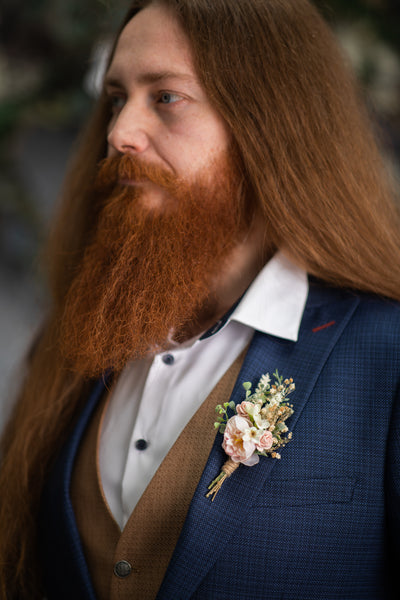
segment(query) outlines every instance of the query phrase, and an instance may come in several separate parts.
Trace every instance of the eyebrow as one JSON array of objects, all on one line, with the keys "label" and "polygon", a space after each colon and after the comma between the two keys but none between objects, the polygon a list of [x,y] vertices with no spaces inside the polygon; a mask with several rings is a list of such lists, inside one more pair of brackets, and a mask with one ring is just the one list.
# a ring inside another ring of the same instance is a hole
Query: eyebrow
[{"label": "eyebrow", "polygon": [[[179,79],[183,81],[196,82],[196,80],[192,75],[184,73],[169,71],[150,71],[140,74],[137,78],[137,83],[142,84],[149,84],[156,83],[162,81],[166,79]],[[112,73],[105,76],[104,84],[107,86],[121,87],[121,81],[116,75],[115,77]]]}]

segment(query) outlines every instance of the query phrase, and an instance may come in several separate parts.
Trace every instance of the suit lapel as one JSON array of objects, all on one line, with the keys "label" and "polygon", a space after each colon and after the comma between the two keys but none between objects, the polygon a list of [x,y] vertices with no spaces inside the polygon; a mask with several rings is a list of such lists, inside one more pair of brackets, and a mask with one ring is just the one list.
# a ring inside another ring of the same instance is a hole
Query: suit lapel
[{"label": "suit lapel", "polygon": [[[226,480],[213,502],[205,497],[208,485],[218,474],[227,457],[221,448],[222,437],[219,433],[216,438],[205,469],[192,500],[186,521],[162,585],[156,600],[189,599],[220,555],[227,551],[229,541],[236,531],[237,520],[244,506],[251,506],[277,461],[269,457],[261,458],[259,464],[253,467],[240,466],[233,476]],[[288,422],[289,429],[293,430],[325,364],[331,352],[351,317],[359,301],[357,297],[334,290],[311,286],[299,334],[298,342],[287,341],[258,332],[254,336],[231,397],[236,404],[244,400],[243,381],[251,381],[254,388],[262,374],[268,372],[272,374],[276,368],[283,377],[293,377],[297,389],[290,398],[295,412]],[[285,452],[283,448],[281,460],[285,460]]]}]

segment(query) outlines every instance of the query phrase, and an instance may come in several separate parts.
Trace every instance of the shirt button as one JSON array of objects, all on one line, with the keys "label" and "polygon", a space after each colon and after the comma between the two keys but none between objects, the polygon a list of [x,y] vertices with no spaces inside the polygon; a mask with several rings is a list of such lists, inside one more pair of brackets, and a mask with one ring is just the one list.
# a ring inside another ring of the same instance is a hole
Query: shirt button
[{"label": "shirt button", "polygon": [[122,578],[124,578],[130,575],[132,571],[132,567],[130,563],[126,560],[122,560],[115,563],[114,568],[114,573],[117,577]]},{"label": "shirt button", "polygon": [[171,354],[166,354],[162,356],[162,361],[167,365],[172,365],[174,362],[174,356]]},{"label": "shirt button", "polygon": [[148,442],[147,441],[143,439],[140,439],[136,441],[135,444],[136,449],[141,451],[146,450],[148,446]]}]

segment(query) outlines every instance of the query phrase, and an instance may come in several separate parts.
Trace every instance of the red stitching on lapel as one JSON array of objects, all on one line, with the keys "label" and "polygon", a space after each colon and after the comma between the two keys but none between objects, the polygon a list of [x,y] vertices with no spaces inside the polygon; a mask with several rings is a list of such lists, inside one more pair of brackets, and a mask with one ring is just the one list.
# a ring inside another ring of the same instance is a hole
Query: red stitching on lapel
[{"label": "red stitching on lapel", "polygon": [[314,328],[311,330],[315,333],[327,328],[335,324],[337,322],[335,321],[331,321],[323,325]]}]

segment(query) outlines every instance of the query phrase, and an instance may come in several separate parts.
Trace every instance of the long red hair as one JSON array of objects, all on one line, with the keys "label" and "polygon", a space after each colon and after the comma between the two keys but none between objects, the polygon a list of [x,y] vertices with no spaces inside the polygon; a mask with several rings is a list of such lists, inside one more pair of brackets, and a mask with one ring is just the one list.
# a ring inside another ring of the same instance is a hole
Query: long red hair
[{"label": "long red hair", "polygon": [[[332,35],[314,7],[306,0],[158,0],[176,15],[192,46],[194,61],[200,79],[211,101],[229,125],[244,165],[248,190],[263,211],[266,231],[273,247],[284,247],[294,260],[315,276],[331,284],[400,299],[400,225],[389,181],[355,83]],[[0,478],[0,574],[2,598],[40,599],[39,569],[35,563],[36,519],[43,483],[56,453],[68,434],[90,388],[90,382],[69,371],[58,349],[59,324],[66,296],[96,222],[99,208],[91,190],[98,162],[105,156],[107,126],[111,113],[106,97],[101,95],[67,178],[61,206],[48,249],[48,270],[53,303],[31,356],[20,395],[2,441],[3,463]],[[134,0],[124,23],[152,1]]]}]

